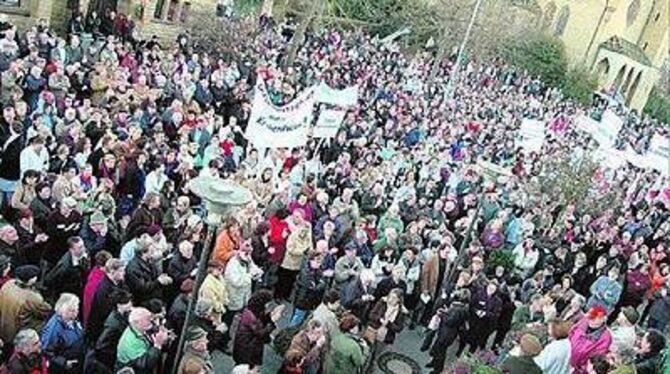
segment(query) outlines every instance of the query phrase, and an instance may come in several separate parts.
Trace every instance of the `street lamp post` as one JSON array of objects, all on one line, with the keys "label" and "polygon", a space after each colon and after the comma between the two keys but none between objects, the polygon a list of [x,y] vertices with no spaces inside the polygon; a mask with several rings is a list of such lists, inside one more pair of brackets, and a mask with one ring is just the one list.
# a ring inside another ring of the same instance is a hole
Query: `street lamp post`
[{"label": "street lamp post", "polygon": [[193,294],[189,300],[184,323],[179,340],[172,370],[173,374],[177,373],[181,355],[184,347],[186,334],[192,322],[194,309],[199,297],[199,290],[205,278],[207,265],[212,250],[214,238],[224,218],[230,216],[235,210],[251,201],[252,196],[249,190],[233,182],[216,177],[198,177],[190,182],[190,190],[204,201],[207,213],[206,222],[208,226],[207,235],[201,256],[199,260]]}]

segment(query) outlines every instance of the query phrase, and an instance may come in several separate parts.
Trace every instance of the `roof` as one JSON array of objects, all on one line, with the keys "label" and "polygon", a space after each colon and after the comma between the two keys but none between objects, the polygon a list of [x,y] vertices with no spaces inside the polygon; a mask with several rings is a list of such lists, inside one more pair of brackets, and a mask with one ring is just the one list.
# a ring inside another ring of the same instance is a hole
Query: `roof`
[{"label": "roof", "polygon": [[651,66],[652,64],[644,51],[637,45],[623,38],[617,36],[613,36],[606,41],[601,44],[601,48],[609,50],[613,52],[621,54],[647,66]]}]

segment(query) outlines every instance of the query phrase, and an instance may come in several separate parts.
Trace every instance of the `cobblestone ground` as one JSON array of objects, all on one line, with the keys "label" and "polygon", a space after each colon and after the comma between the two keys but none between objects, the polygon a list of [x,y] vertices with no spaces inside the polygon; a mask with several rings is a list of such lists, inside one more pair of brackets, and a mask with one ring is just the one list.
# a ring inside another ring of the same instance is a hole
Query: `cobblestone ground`
[{"label": "cobblestone ground", "polygon": [[[397,352],[413,359],[421,368],[421,373],[427,373],[430,371],[423,366],[430,360],[428,354],[420,351],[420,347],[423,339],[423,328],[418,328],[414,330],[405,329],[402,333],[398,335],[393,346],[388,346],[385,351],[392,351]],[[269,345],[265,345],[264,364],[262,370],[262,374],[276,374],[281,365],[282,360]],[[216,373],[230,373],[234,365],[232,357],[216,352],[212,355]],[[408,374],[408,369],[406,365],[400,364],[395,365],[390,365],[389,369],[392,370],[392,374]],[[373,374],[379,374],[383,373],[375,362]],[[281,328],[286,325],[288,317],[287,316],[279,322]],[[286,315],[291,312],[290,307],[287,307]]]}]

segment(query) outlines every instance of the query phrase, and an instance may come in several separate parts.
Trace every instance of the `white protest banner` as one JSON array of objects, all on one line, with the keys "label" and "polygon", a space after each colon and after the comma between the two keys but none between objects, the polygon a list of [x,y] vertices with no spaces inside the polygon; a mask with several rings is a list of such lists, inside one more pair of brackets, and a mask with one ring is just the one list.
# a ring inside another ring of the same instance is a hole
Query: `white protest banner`
[{"label": "white protest banner", "polygon": [[316,88],[316,101],[320,103],[324,103],[342,107],[346,107],[355,106],[358,101],[359,90],[357,86],[348,87],[342,90],[333,89],[322,81]]},{"label": "white protest banner", "polygon": [[315,100],[315,88],[309,88],[290,103],[280,107],[273,105],[270,100],[263,81],[259,79],[259,84],[256,86],[251,114],[245,136],[258,148],[291,148],[306,145],[309,127],[313,117],[313,111]]},{"label": "white protest banner", "polygon": [[610,147],[600,147],[594,152],[593,157],[594,161],[596,161],[602,166],[613,169],[617,169],[625,165],[627,158],[627,153]]},{"label": "white protest banner", "polygon": [[648,166],[658,171],[664,175],[670,175],[670,138],[665,137],[657,133],[651,138],[649,150],[646,156],[645,156]]},{"label": "white protest banner", "polygon": [[538,152],[541,150],[545,137],[545,127],[544,122],[537,120],[527,118],[522,120],[517,142],[518,146],[529,152]]},{"label": "white protest banner", "polygon": [[314,125],[312,136],[315,138],[331,138],[335,137],[346,114],[346,111],[340,110],[322,110],[315,126]]},{"label": "white protest banner", "polygon": [[587,116],[581,116],[575,119],[575,124],[578,129],[591,135],[598,143],[601,147],[612,147],[623,124],[623,120],[611,111],[607,110],[603,115],[601,122],[599,122]]}]

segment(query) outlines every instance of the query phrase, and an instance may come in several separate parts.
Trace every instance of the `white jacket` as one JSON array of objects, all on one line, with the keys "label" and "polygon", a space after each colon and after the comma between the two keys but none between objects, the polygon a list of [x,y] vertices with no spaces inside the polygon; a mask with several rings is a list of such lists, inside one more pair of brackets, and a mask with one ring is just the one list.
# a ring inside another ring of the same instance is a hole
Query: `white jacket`
[{"label": "white jacket", "polygon": [[565,339],[555,340],[550,343],[541,351],[539,355],[534,358],[535,363],[539,366],[543,374],[563,374],[570,373],[571,345],[569,339]]}]

